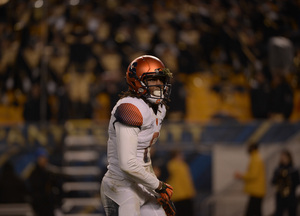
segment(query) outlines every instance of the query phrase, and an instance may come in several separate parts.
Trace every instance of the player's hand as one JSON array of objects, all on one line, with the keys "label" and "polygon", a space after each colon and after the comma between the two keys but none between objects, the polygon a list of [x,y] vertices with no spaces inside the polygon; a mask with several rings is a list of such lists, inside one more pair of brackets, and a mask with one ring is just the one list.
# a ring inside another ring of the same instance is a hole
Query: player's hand
[{"label": "player's hand", "polygon": [[172,186],[166,183],[162,182],[160,182],[159,188],[155,190],[156,192],[160,194],[161,198],[162,198],[167,201],[170,200],[173,194],[173,190]]},{"label": "player's hand", "polygon": [[239,180],[243,178],[243,175],[241,173],[237,172],[234,173],[234,178]]},{"label": "player's hand", "polygon": [[162,198],[157,198],[158,203],[162,206],[167,216],[175,216],[176,214],[176,209],[174,203],[170,200],[166,200]]}]

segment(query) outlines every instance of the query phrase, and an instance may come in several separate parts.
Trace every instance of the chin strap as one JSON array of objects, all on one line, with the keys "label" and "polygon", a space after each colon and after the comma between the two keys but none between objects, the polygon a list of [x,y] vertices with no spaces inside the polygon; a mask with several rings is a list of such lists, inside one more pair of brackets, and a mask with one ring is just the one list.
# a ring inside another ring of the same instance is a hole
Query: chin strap
[{"label": "chin strap", "polygon": [[151,97],[148,97],[147,99],[150,103],[155,104],[160,104],[163,100],[164,99],[159,99]]}]

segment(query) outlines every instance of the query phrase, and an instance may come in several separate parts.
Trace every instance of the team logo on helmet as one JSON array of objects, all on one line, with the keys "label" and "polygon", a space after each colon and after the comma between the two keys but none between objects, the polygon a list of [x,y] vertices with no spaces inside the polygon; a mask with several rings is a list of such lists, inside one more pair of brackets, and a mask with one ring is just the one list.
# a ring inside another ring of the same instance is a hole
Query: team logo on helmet
[{"label": "team logo on helmet", "polygon": [[136,72],[136,67],[138,63],[137,62],[133,62],[130,66],[129,71],[130,71],[129,76],[132,78],[136,78],[137,77]]}]

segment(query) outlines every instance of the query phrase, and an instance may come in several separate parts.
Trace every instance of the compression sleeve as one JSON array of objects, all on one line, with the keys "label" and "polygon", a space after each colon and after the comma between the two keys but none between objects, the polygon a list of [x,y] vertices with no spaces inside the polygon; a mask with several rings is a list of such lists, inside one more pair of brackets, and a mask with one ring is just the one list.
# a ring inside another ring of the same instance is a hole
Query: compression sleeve
[{"label": "compression sleeve", "polygon": [[159,181],[155,175],[151,173],[146,171],[145,167],[140,163],[136,157],[137,153],[138,133],[140,129],[136,127],[131,127],[117,122],[115,125],[117,136],[117,144],[119,161],[119,165],[122,171],[123,171],[129,175],[131,179],[132,179],[138,183],[140,183],[146,187],[153,190],[157,189],[159,185]]}]

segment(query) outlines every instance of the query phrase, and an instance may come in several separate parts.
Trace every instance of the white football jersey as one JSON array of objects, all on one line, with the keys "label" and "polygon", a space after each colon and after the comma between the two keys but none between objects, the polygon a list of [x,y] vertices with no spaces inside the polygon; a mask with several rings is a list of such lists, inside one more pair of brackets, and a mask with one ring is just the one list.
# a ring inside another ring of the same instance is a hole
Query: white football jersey
[{"label": "white football jersey", "polygon": [[[107,151],[108,163],[108,172],[116,178],[121,179],[128,179],[128,174],[122,171],[120,167],[120,163],[118,155],[123,153],[119,151],[121,147],[118,147],[115,124],[118,122],[127,127],[139,128],[137,135],[137,147],[135,155],[139,168],[137,170],[141,175],[131,176],[129,177],[135,181],[153,189],[157,186],[159,181],[152,171],[150,153],[151,146],[157,141],[162,122],[166,114],[166,107],[160,104],[156,115],[151,107],[142,99],[131,97],[126,97],[118,101],[111,113],[111,117],[108,131],[109,135]],[[150,184],[144,184],[143,179],[147,179]],[[125,142],[124,145],[128,146],[130,143]],[[122,140],[122,136],[118,139]]]}]

